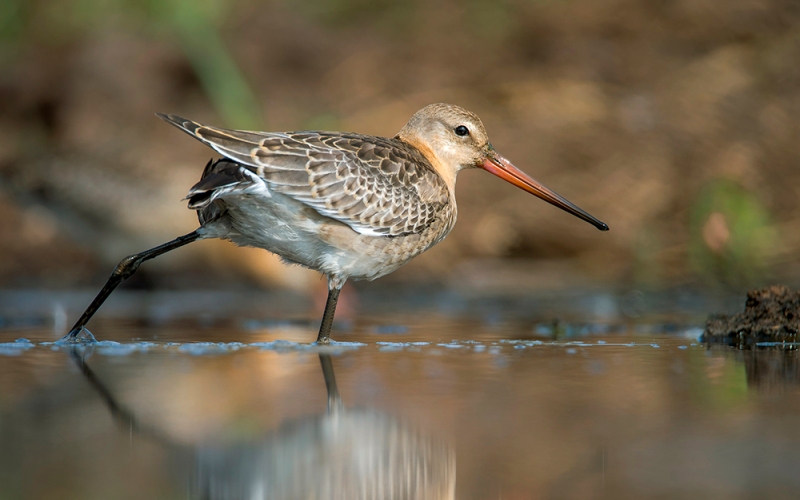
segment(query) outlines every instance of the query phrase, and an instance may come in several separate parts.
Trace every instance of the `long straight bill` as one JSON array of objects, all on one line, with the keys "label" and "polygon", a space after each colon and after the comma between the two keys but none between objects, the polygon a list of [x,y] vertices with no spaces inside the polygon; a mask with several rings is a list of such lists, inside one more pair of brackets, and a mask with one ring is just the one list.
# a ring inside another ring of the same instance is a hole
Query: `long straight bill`
[{"label": "long straight bill", "polygon": [[493,151],[487,157],[481,167],[487,171],[512,184],[593,225],[601,231],[607,231],[609,228],[607,224],[601,221],[575,205],[563,197],[533,179],[518,169],[506,159]]}]

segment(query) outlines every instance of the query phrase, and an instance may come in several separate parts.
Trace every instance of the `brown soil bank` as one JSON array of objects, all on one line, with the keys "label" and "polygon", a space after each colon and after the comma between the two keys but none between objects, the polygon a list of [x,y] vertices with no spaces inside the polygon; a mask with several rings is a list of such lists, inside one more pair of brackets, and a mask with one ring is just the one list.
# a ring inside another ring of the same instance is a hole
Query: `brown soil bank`
[{"label": "brown soil bank", "polygon": [[761,342],[797,342],[800,329],[800,292],[779,285],[750,291],[747,296],[745,312],[731,316],[721,316],[712,318],[708,321],[703,337],[704,342],[732,344],[738,347],[749,347]]}]

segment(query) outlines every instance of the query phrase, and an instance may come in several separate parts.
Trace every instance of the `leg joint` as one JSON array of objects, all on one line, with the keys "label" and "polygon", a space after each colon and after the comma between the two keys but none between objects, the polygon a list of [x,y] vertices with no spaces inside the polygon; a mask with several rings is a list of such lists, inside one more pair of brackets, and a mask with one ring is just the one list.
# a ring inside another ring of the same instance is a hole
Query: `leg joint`
[{"label": "leg joint", "polygon": [[118,265],[114,270],[113,275],[124,279],[128,278],[135,273],[142,261],[137,253],[124,258]]}]

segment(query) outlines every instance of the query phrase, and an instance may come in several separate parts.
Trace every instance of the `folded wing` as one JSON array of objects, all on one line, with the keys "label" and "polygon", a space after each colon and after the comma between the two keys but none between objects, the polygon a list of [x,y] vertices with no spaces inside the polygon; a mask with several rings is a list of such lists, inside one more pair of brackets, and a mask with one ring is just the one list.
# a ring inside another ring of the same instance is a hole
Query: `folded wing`
[{"label": "folded wing", "polygon": [[346,224],[361,234],[395,236],[419,233],[451,207],[447,187],[422,154],[397,140],[343,133],[327,132],[272,133],[229,130],[206,126],[172,115],[158,114],[161,118],[203,142],[238,165],[220,162],[208,165],[202,179],[189,193],[190,207],[197,209],[228,193],[253,189],[258,180],[265,180],[270,190],[286,195],[315,209],[321,214]]}]

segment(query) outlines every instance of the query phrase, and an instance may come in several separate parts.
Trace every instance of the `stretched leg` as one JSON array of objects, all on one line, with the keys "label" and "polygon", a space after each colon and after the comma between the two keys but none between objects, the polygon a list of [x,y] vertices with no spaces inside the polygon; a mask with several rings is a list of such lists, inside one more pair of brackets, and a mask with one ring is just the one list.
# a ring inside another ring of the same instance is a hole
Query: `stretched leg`
[{"label": "stretched leg", "polygon": [[97,392],[101,397],[115,420],[129,428],[133,431],[138,431],[138,426],[136,420],[131,413],[124,409],[118,402],[111,392],[106,386],[95,374],[91,368],[87,365],[84,357],[86,352],[84,347],[74,345],[69,347],[69,355],[77,365],[89,383]]},{"label": "stretched leg", "polygon": [[325,308],[317,340],[317,344],[328,344],[330,341],[330,333],[340,292],[346,278],[342,279],[334,277],[329,277],[328,286],[329,290]]},{"label": "stretched leg", "polygon": [[86,347],[74,345],[69,347],[69,355],[79,368],[86,379],[102,399],[112,416],[123,429],[127,429],[131,434],[135,433],[153,439],[164,447],[175,448],[176,444],[170,437],[149,426],[139,424],[133,412],[125,408],[117,399],[105,384],[93,371],[84,360],[88,352],[92,352],[92,347]]},{"label": "stretched leg", "polygon": [[108,279],[106,283],[92,302],[67,335],[63,337],[60,341],[71,341],[75,338],[118,285],[134,274],[142,262],[149,260],[199,239],[200,235],[197,230],[171,241],[140,253],[128,256],[121,261]]}]

